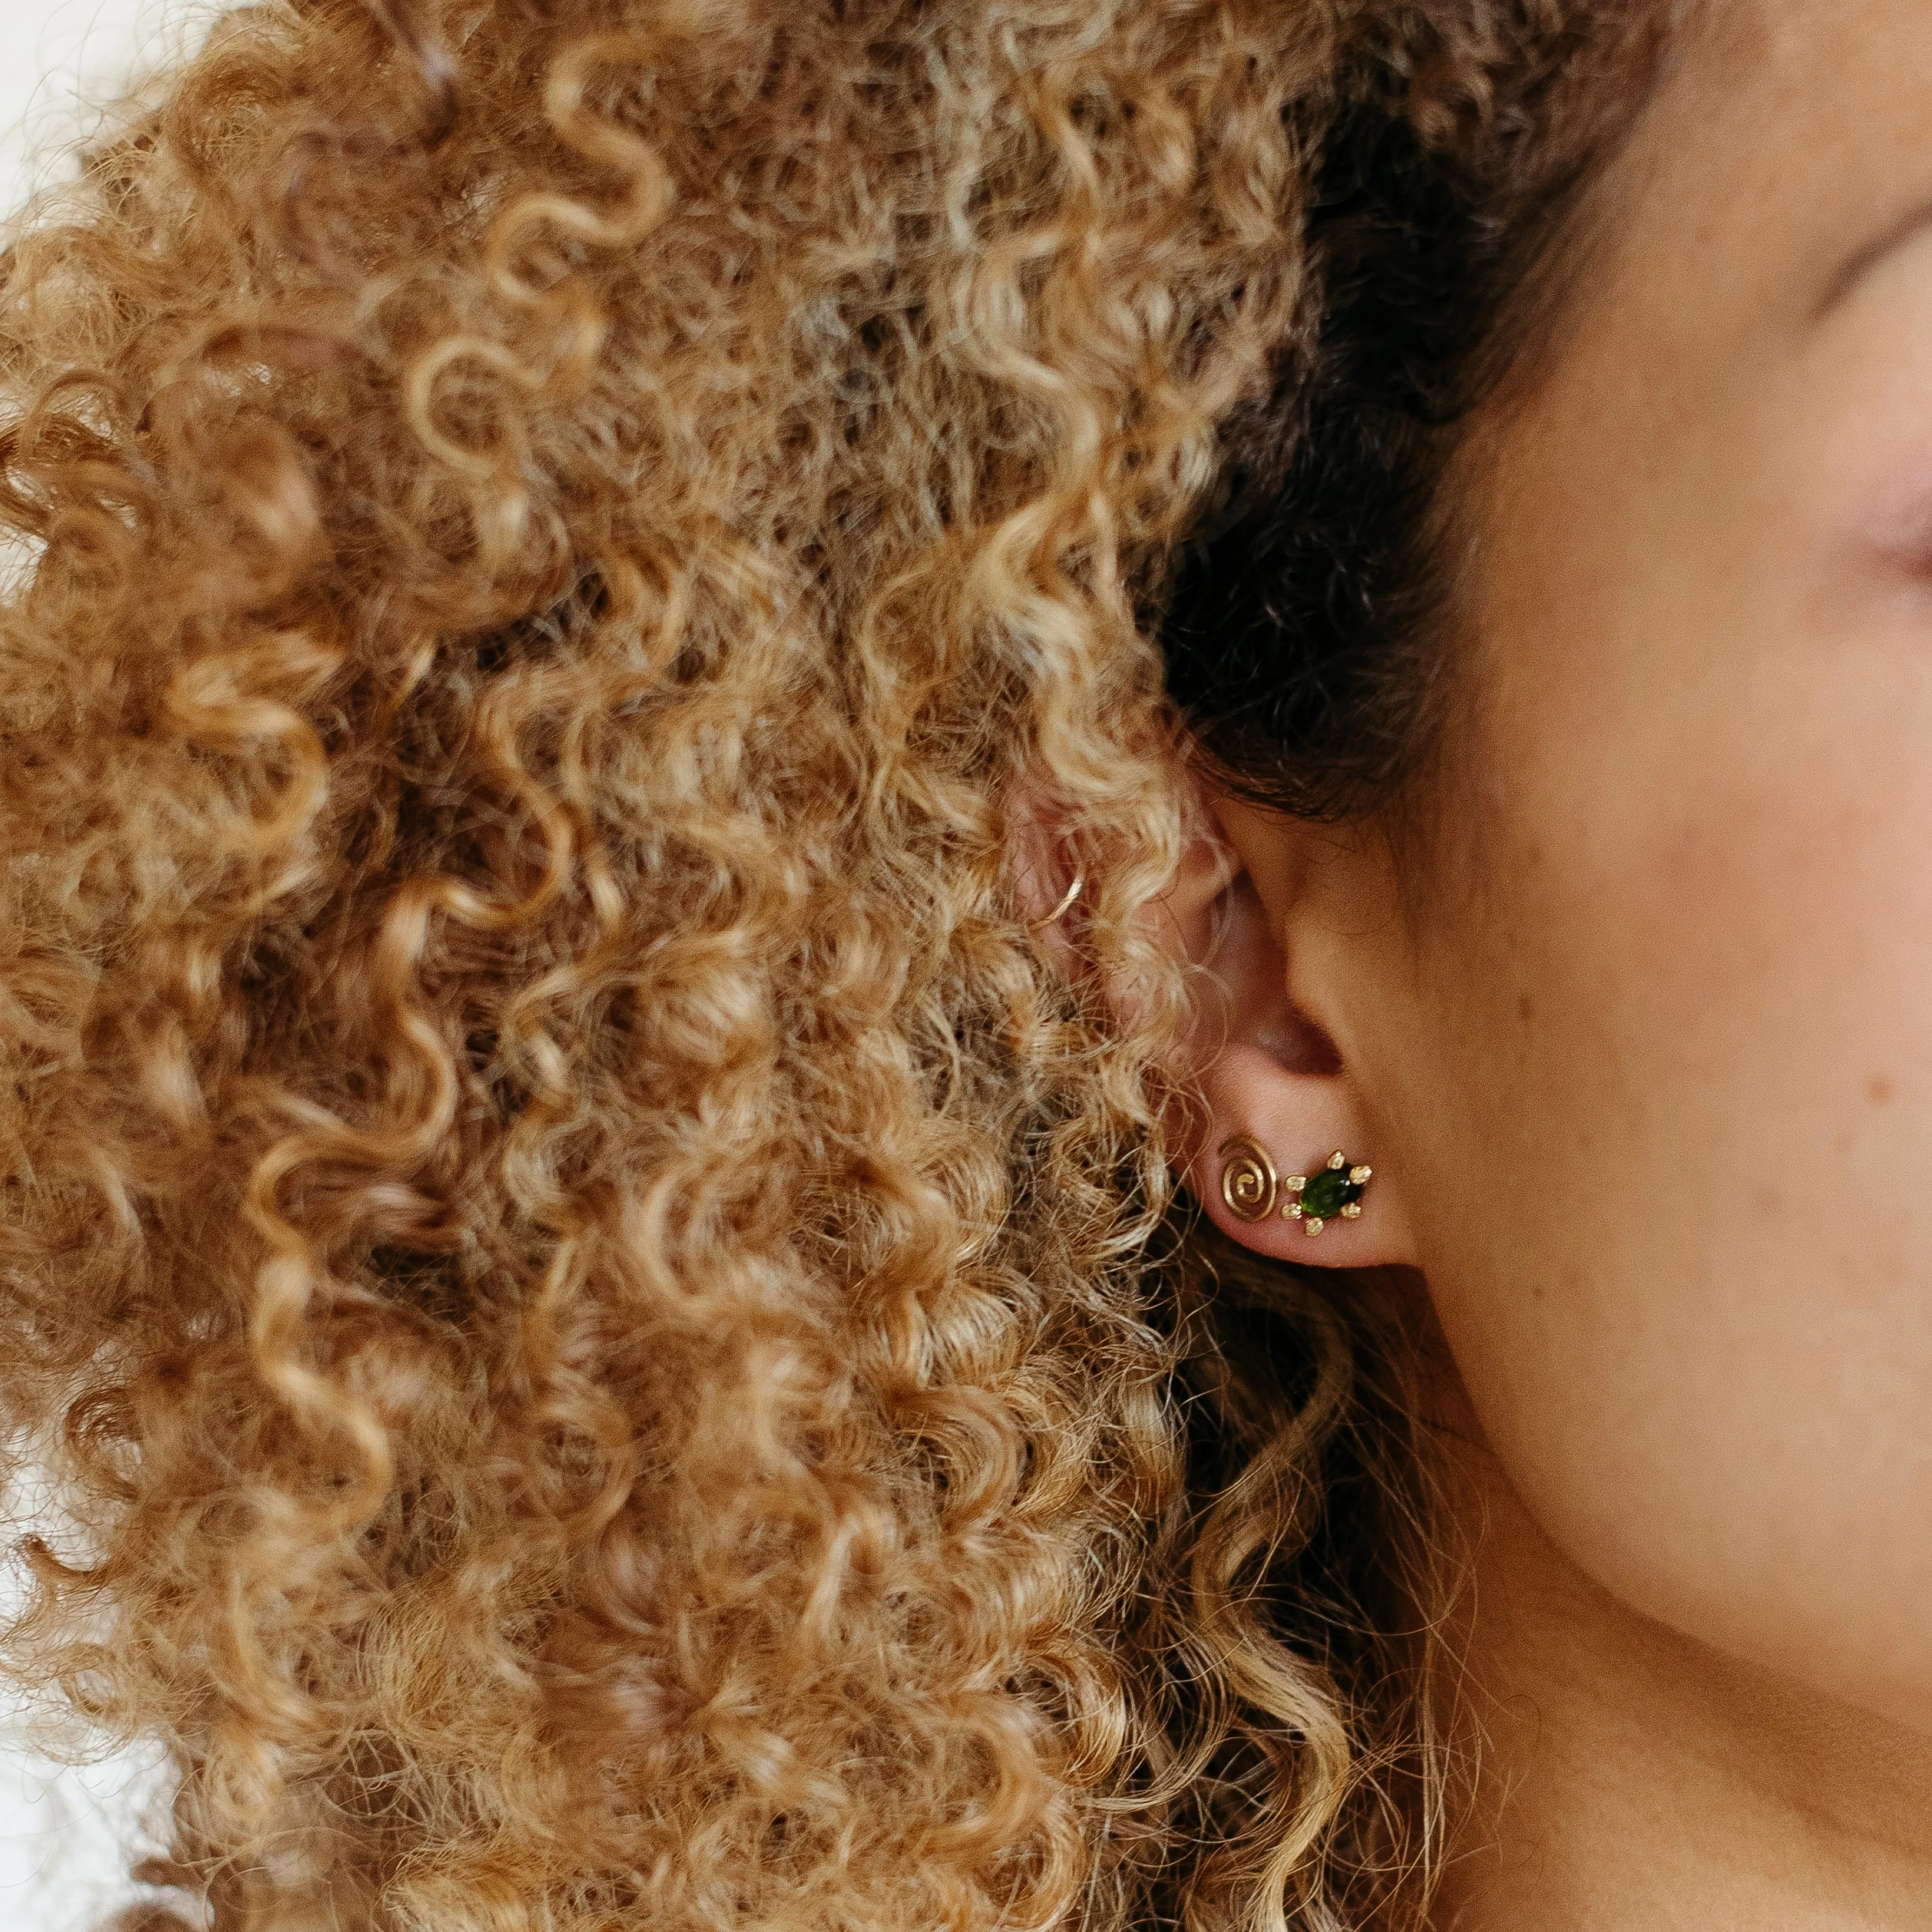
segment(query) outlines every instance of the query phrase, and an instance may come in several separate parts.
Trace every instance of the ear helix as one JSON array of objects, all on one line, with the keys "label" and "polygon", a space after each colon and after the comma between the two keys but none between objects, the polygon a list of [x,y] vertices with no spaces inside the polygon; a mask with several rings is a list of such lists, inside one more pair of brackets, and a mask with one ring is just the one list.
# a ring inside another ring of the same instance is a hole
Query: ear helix
[{"label": "ear helix", "polygon": [[1281,1180],[1266,1150],[1250,1136],[1232,1137],[1220,1147],[1222,1196],[1230,1212],[1244,1222],[1261,1223],[1279,1210],[1282,1218],[1300,1221],[1308,1237],[1318,1238],[1333,1219],[1356,1220],[1363,1214],[1362,1198],[1374,1172],[1370,1166],[1355,1163],[1339,1150],[1312,1177],[1298,1175]]}]

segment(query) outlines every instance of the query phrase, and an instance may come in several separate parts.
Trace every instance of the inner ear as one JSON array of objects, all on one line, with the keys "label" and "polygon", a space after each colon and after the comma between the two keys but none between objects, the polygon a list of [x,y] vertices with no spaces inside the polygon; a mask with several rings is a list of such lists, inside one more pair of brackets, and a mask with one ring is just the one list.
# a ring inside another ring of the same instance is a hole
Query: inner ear
[{"label": "inner ear", "polygon": [[1216,940],[1208,965],[1226,1003],[1226,1037],[1258,1048],[1288,1072],[1314,1076],[1333,1076],[1341,1071],[1340,1056],[1327,1032],[1292,1004],[1287,993],[1286,958],[1251,876],[1243,872],[1228,884],[1219,914]]},{"label": "inner ear", "polygon": [[1338,1052],[1327,1032],[1288,1003],[1284,997],[1279,1013],[1265,1016],[1249,1038],[1286,1071],[1300,1075],[1327,1077],[1339,1075],[1342,1064]]}]

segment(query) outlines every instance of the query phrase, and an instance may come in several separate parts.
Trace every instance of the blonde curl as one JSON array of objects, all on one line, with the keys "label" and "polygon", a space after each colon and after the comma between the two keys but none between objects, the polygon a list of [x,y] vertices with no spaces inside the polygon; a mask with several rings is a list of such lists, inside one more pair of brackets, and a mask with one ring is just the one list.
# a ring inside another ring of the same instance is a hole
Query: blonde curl
[{"label": "blonde curl", "polygon": [[[1429,1601],[1421,1454],[1395,1295],[1329,1299],[1175,1232],[1162,1124],[1179,986],[1129,916],[1170,878],[1184,836],[1161,671],[1136,612],[1297,314],[1300,153],[1338,30],[1323,0],[800,6],[794,0],[269,0],[236,10],[19,235],[6,268],[0,514],[32,558],[0,608],[0,1052],[11,1088],[0,1246],[5,1424],[58,1478],[77,1540],[28,1547],[34,1595],[8,1652],[23,1679],[66,1684],[110,1730],[163,1738],[181,1777],[161,1879],[208,1900],[223,1928],[1022,1928],[1409,1923],[1442,1782],[1423,1736],[1430,1644],[1348,1631],[1348,1593]],[[1022,787],[1106,864],[1084,903],[1096,963],[1151,988],[1124,1031],[1052,968],[1011,894],[1004,837]]]}]

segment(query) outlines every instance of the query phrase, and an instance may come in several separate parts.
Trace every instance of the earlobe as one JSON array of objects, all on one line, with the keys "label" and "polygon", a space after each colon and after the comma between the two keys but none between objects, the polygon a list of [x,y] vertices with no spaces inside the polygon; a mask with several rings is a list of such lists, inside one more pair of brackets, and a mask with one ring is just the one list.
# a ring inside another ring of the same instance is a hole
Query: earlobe
[{"label": "earlobe", "polygon": [[1256,1252],[1310,1264],[1346,1267],[1409,1264],[1414,1257],[1398,1185],[1376,1166],[1372,1151],[1363,1139],[1346,1072],[1297,1071],[1251,1040],[1232,1040],[1197,1077],[1202,1118],[1180,1179],[1217,1227]]}]

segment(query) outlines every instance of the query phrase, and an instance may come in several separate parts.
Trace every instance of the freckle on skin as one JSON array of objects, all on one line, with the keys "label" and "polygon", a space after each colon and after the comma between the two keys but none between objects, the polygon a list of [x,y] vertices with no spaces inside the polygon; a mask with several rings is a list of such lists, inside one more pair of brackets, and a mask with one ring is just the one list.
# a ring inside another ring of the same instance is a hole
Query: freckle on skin
[{"label": "freckle on skin", "polygon": [[1885,1105],[1894,1097],[1895,1088],[1892,1079],[1882,1075],[1874,1075],[1868,1083],[1867,1091],[1868,1099],[1874,1105]]},{"label": "freckle on skin", "polygon": [[1528,1023],[1533,1016],[1534,1007],[1532,997],[1526,994],[1520,997],[1518,1005],[1519,1017],[1523,1022]]}]

